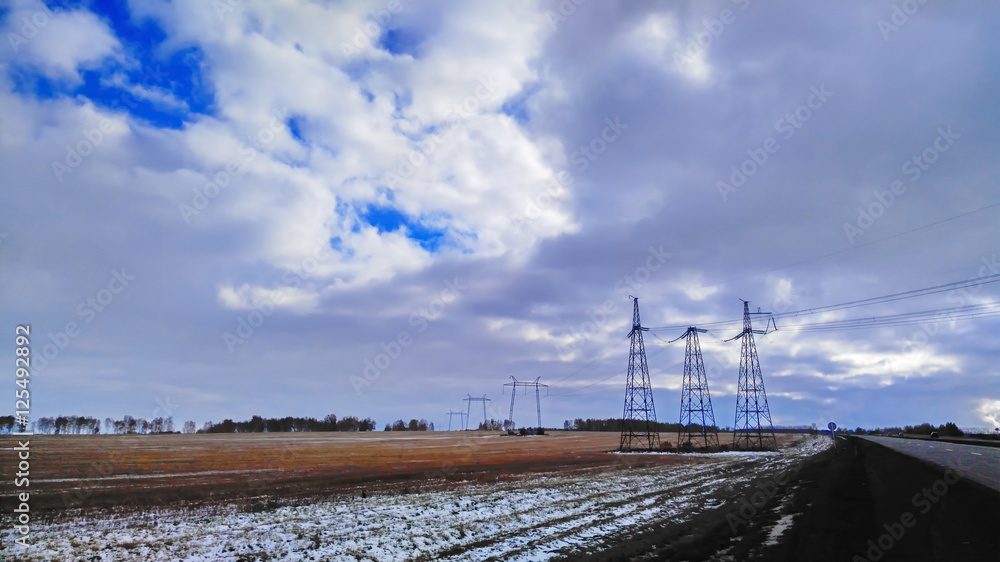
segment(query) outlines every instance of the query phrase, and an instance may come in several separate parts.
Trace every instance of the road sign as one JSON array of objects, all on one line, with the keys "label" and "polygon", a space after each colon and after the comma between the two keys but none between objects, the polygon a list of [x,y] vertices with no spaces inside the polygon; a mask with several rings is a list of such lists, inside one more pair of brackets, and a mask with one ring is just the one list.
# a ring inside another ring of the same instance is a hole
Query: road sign
[{"label": "road sign", "polygon": [[828,426],[829,430],[834,431],[837,429],[837,425],[833,422],[829,422]]}]

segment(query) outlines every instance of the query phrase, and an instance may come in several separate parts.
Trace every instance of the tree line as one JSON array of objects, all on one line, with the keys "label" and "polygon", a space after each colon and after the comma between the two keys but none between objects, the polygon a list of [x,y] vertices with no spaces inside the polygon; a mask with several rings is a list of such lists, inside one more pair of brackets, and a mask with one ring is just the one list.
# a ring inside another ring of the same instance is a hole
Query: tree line
[{"label": "tree line", "polygon": [[[581,418],[577,418],[574,420],[565,420],[563,430],[588,431],[597,431],[620,432],[624,426],[624,420],[619,418],[599,419],[589,418],[585,420]],[[685,427],[678,423],[655,422],[655,431],[660,432],[676,432],[681,430]],[[701,426],[696,424],[692,424],[692,428],[700,431]],[[718,428],[710,427],[709,430],[718,430]],[[642,422],[636,422],[636,427]]]},{"label": "tree line", "polygon": [[399,419],[391,424],[386,424],[384,430],[385,431],[434,431],[434,427],[433,423],[429,423],[424,419],[411,419],[408,424],[401,419]]},{"label": "tree line", "polygon": [[[120,420],[106,418],[103,423],[103,433],[101,420],[93,417],[69,415],[71,416],[40,417],[30,423],[31,430],[37,434],[70,435],[134,434],[175,433],[173,417],[159,417],[149,420],[127,416]],[[0,433],[10,433],[16,430],[24,430],[24,427],[15,427],[16,420],[14,416],[0,416]],[[194,433],[194,422],[185,422],[185,432]]]},{"label": "tree line", "polygon": [[[220,423],[206,422],[199,430],[194,421],[185,421],[180,431],[186,434],[199,433],[299,432],[304,431],[373,431],[376,426],[375,420],[368,418],[361,419],[351,416],[340,419],[331,414],[320,420],[310,417],[263,418],[255,415],[249,421],[235,422],[229,418]],[[175,423],[172,417],[159,417],[149,420],[125,415],[121,420],[106,418],[102,423],[98,418],[83,416],[40,417],[30,423],[30,429],[37,434],[67,435],[132,434],[148,434],[179,433],[175,429]],[[17,427],[15,416],[0,416],[0,433],[5,434],[28,429],[24,427]],[[415,421],[418,428],[433,430],[433,424],[427,424],[426,420],[411,420],[411,426]]]},{"label": "tree line", "polygon": [[375,420],[368,418],[361,419],[351,416],[338,419],[336,415],[330,414],[321,420],[311,417],[264,418],[255,415],[248,421],[237,422],[227,419],[217,424],[210,421],[206,422],[199,433],[256,433],[267,432],[271,433],[282,432],[355,431],[373,431],[376,426]]},{"label": "tree line", "polygon": [[849,430],[848,433],[863,434],[884,434],[897,435],[898,433],[922,435],[930,435],[931,432],[936,432],[942,437],[960,437],[966,434],[955,423],[950,422],[937,426],[925,422],[917,425],[909,425],[901,427],[891,427],[871,429],[866,429],[859,427],[854,430]]}]

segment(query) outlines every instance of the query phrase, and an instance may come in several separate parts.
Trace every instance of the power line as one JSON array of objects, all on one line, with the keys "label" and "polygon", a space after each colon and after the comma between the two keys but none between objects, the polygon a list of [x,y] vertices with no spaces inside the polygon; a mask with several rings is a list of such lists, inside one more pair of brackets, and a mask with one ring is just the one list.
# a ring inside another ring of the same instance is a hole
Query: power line
[{"label": "power line", "polygon": [[[551,394],[551,396],[571,396],[584,394],[588,394],[581,391],[596,386],[612,378],[623,375],[623,372],[617,372],[608,376],[580,387],[569,390],[566,392],[555,394]],[[663,371],[668,372],[678,367],[683,366],[683,362],[681,363],[676,363]],[[650,358],[654,357],[661,352],[657,352],[648,356]]]},{"label": "power line", "polygon": [[[772,318],[779,319],[784,319],[880,304],[957,290],[975,285],[982,285],[1000,282],[1000,273],[951,282],[943,284],[863,299],[848,301],[842,303],[772,314]],[[739,320],[727,320],[723,321],[697,323],[698,327],[709,326],[718,327],[736,324],[740,322]],[[654,332],[682,329],[693,324],[688,324],[650,328]],[[948,309],[936,309],[940,312]]]},{"label": "power line", "polygon": [[836,304],[775,314],[775,318],[786,318],[865,306],[890,302],[934,294],[950,290],[957,290],[975,284],[979,285],[995,283],[1000,281],[1000,274],[993,274],[934,286],[875,297]]},{"label": "power line", "polygon": [[[731,282],[781,270],[816,261],[883,242],[933,227],[991,209],[1000,207],[1000,203],[995,203],[888,236],[811,258],[718,282],[710,285],[702,285],[701,289],[717,287]],[[871,302],[853,301],[825,307],[774,314],[773,318],[783,318],[851,308],[868,304],[876,304],[942,292],[951,289],[956,289],[976,283],[992,283],[1000,280],[1000,274],[930,288],[865,300]],[[689,322],[681,324],[648,328],[649,332],[662,341],[655,332],[683,330],[692,325],[696,325],[703,328],[722,328],[741,325],[742,319],[734,319],[710,322]],[[629,337],[625,336],[600,353],[597,357],[555,382],[557,384],[574,377],[594,364],[604,359],[606,354],[615,348]],[[903,296],[908,293],[915,293],[909,296]]]},{"label": "power line", "polygon": [[947,307],[914,312],[877,316],[827,321],[794,325],[783,328],[783,331],[827,331],[851,329],[874,328],[923,324],[929,321],[946,321],[985,318],[1000,316],[1000,300],[988,303],[955,307]]},{"label": "power line", "polygon": [[626,335],[620,339],[615,341],[612,345],[603,350],[599,355],[576,370],[570,373],[564,377],[554,382],[553,386],[578,374],[599,361],[603,360],[608,352],[611,351],[625,341],[629,340],[629,335]]},{"label": "power line", "polygon": [[727,284],[733,281],[737,281],[802,265],[869,246],[907,235],[990,209],[1000,207],[1000,203],[995,203],[962,213],[905,231],[881,238],[811,258],[753,273],[725,280],[709,285],[703,285],[697,289],[703,289],[712,288]]}]

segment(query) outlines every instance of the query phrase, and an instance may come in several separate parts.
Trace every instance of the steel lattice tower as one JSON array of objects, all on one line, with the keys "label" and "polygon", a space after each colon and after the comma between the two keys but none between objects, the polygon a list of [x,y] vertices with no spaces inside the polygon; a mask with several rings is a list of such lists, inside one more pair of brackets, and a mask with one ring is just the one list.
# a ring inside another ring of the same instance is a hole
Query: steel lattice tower
[{"label": "steel lattice tower", "polygon": [[696,448],[719,447],[718,434],[706,374],[699,342],[698,333],[707,331],[691,326],[680,338],[686,338],[686,348],[680,412],[680,422],[681,428],[678,432],[678,447],[687,442]]},{"label": "steel lattice tower", "polygon": [[660,444],[651,385],[644,348],[642,332],[649,329],[641,327],[637,297],[632,297],[634,301],[633,324],[629,335],[631,341],[624,406],[622,431],[619,451],[651,450],[659,449]]},{"label": "steel lattice tower", "polygon": [[744,305],[743,331],[731,340],[742,338],[739,378],[736,408],[733,445],[735,449],[758,450],[776,449],[776,441],[753,335],[766,333],[766,331],[752,329],[751,314],[770,314],[761,312],[749,313],[748,301],[743,301]]}]

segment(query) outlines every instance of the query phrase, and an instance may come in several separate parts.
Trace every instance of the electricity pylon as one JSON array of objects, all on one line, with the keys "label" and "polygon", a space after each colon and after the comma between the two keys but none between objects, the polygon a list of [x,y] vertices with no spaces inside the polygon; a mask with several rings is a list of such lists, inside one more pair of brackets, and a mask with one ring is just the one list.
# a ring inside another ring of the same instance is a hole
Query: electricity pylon
[{"label": "electricity pylon", "polygon": [[699,332],[703,333],[708,330],[697,328],[692,326],[683,334],[671,342],[686,338],[686,347],[681,398],[680,421],[681,427],[678,432],[678,447],[688,442],[695,448],[719,447],[718,434],[704,365],[698,336]]},{"label": "electricity pylon", "polygon": [[447,413],[449,416],[449,424],[448,431],[451,431],[452,420],[453,416],[458,415],[460,416],[460,424],[466,415],[466,413],[464,412],[456,412],[450,411]]},{"label": "electricity pylon", "polygon": [[471,394],[467,394],[468,398],[462,400],[468,402],[467,410],[466,415],[466,429],[468,429],[468,425],[471,419],[471,403],[474,401],[480,401],[483,403],[484,413],[484,425],[487,421],[487,411],[486,402],[491,401],[491,399],[486,398],[486,394],[481,397],[472,397]]},{"label": "electricity pylon", "polygon": [[633,324],[629,336],[631,340],[623,416],[623,423],[619,451],[655,450],[659,448],[660,444],[652,392],[642,335],[648,328],[641,327],[637,297],[632,297],[634,301]]},{"label": "electricity pylon", "polygon": [[[753,313],[749,312],[748,301],[743,301],[744,305],[743,331],[729,341],[742,337],[740,367],[735,419],[733,445],[735,449],[758,450],[776,450],[776,439],[773,428],[763,380],[753,335],[758,334],[766,334],[767,330],[752,330],[751,314],[770,315],[762,312]],[[770,326],[770,319],[766,328]]]},{"label": "electricity pylon", "polygon": [[540,378],[539,376],[532,382],[526,382],[518,381],[515,377],[511,376],[513,382],[504,384],[504,387],[512,386],[512,394],[509,417],[508,419],[511,430],[515,429],[513,418],[514,404],[517,387],[534,387],[536,392],[536,407],[538,419],[538,424],[537,428],[542,428],[540,409],[540,394],[539,389],[542,387],[548,388],[548,385],[539,382]]}]

